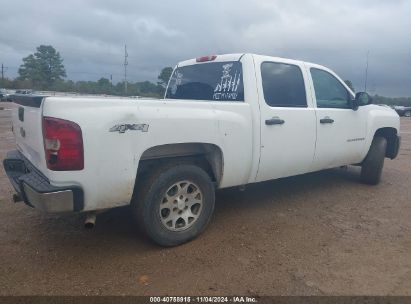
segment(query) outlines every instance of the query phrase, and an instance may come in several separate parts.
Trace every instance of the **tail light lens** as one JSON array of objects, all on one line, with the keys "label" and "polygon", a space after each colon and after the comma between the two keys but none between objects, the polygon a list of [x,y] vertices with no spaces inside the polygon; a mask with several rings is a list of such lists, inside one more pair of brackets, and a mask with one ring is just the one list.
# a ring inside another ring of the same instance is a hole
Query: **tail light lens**
[{"label": "tail light lens", "polygon": [[43,131],[45,155],[48,169],[55,171],[67,171],[82,170],[84,167],[84,157],[82,133],[80,126],[73,122],[66,120],[49,117],[43,117]]}]

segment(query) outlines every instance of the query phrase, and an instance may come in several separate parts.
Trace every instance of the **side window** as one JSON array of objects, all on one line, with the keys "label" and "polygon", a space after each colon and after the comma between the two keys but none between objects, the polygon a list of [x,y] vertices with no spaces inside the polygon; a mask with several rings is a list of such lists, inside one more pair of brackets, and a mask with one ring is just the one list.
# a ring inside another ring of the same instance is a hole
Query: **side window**
[{"label": "side window", "polygon": [[349,102],[351,98],[349,93],[339,80],[329,73],[325,71],[319,69],[311,68],[311,74],[313,81],[317,104],[317,108],[350,108]]},{"label": "side window", "polygon": [[302,73],[298,66],[283,63],[263,62],[261,66],[262,83],[265,101],[270,107],[307,107],[306,95],[304,81]]}]

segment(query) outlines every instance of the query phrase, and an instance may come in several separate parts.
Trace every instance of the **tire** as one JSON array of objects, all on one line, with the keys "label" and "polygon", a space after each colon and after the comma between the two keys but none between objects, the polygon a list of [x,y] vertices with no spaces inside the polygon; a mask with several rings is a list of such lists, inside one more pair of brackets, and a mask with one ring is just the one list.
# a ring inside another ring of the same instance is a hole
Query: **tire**
[{"label": "tire", "polygon": [[411,111],[409,110],[408,110],[404,112],[404,116],[407,117],[411,117]]},{"label": "tire", "polygon": [[202,233],[211,219],[214,210],[215,200],[215,195],[214,186],[208,174],[202,169],[194,165],[184,164],[173,164],[171,165],[159,167],[146,178],[141,177],[142,181],[137,184],[136,192],[137,194],[131,205],[133,214],[139,225],[148,237],[157,244],[168,247],[180,245],[193,239]]},{"label": "tire", "polygon": [[370,149],[365,159],[362,164],[361,175],[361,182],[372,185],[377,185],[380,181],[382,173],[386,151],[387,145],[387,140],[383,137],[375,137],[372,142]]}]

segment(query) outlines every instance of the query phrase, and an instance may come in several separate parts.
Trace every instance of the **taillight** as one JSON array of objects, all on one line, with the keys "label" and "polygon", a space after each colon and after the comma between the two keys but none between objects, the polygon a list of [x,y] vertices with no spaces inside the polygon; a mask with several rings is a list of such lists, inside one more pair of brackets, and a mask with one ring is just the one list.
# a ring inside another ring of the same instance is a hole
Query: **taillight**
[{"label": "taillight", "polygon": [[82,170],[84,167],[84,161],[83,142],[81,128],[76,123],[61,119],[49,117],[43,117],[43,128],[44,146],[47,164],[48,169],[55,171],[61,171]]},{"label": "taillight", "polygon": [[196,58],[196,62],[206,62],[215,60],[218,57],[215,55],[211,55],[213,56],[204,56]]}]

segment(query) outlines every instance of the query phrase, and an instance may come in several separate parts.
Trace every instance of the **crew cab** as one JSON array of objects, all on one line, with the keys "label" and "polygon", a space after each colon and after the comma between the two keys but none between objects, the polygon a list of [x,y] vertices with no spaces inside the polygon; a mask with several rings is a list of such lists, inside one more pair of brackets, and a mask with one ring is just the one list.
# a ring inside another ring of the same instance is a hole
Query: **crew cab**
[{"label": "crew cab", "polygon": [[174,246],[191,240],[204,230],[213,213],[216,189],[239,186],[347,165],[361,165],[361,180],[368,184],[378,184],[385,158],[393,159],[397,156],[400,144],[400,118],[394,110],[372,104],[370,96],[365,93],[354,94],[334,72],[320,65],[295,60],[251,54],[228,54],[216,56],[207,56],[180,62],[174,69],[163,100],[102,97],[15,96],[16,107],[12,115],[13,130],[18,150],[10,152],[4,161],[4,167],[16,191],[15,200],[21,199],[28,205],[46,212],[91,212],[128,205],[137,222],[152,240],[163,246]]}]

